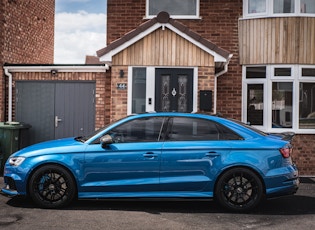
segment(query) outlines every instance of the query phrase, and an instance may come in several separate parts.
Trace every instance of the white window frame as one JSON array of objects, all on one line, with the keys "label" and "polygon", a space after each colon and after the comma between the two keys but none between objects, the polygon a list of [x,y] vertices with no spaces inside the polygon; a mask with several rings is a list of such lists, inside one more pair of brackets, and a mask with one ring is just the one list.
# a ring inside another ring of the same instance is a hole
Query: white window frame
[{"label": "white window frame", "polygon": [[[262,130],[266,132],[278,133],[285,132],[292,132],[302,134],[315,134],[315,129],[300,129],[299,126],[299,109],[300,92],[299,83],[315,83],[315,77],[302,77],[302,68],[315,68],[315,65],[246,65],[242,67],[242,79],[243,77],[242,86],[242,121],[247,123],[247,92],[248,84],[263,84],[264,90],[264,97],[263,126],[254,126],[257,128]],[[292,128],[272,128],[272,82],[292,82],[293,86],[292,99]],[[266,78],[256,78],[258,79],[250,78],[246,79],[246,67],[261,67],[266,66]],[[274,76],[274,68],[288,68],[291,67],[291,76]]]},{"label": "white window frame", "polygon": [[[127,103],[127,115],[133,114],[132,113],[132,90],[133,68],[146,68],[146,99],[145,108],[146,106],[145,112],[155,112],[155,69],[158,68],[171,68],[175,69],[176,68],[185,69],[185,68],[189,69],[193,69],[193,109],[192,113],[193,113],[197,112],[198,106],[197,108],[198,98],[198,67],[185,67],[163,66],[129,66],[128,69],[128,83],[127,87],[128,93],[127,91],[128,96]],[[150,106],[148,102],[151,97],[151,103]]]},{"label": "white window frame", "polygon": [[274,4],[274,0],[266,0],[266,12],[264,13],[248,13],[248,8],[249,4],[248,1],[250,0],[244,0],[243,3],[243,17],[244,19],[249,18],[255,18],[274,17],[292,17],[296,16],[315,17],[315,13],[301,13],[301,0],[294,0],[294,12],[292,13],[273,13]]},{"label": "white window frame", "polygon": [[266,12],[252,13],[248,13],[249,1],[250,0],[244,0],[243,3],[243,15],[247,17],[257,17],[266,16],[268,11],[268,5],[267,1],[269,0],[266,0],[266,7],[265,5]]},{"label": "white window frame", "polygon": [[[200,14],[200,0],[196,0],[196,15],[170,15],[171,18],[178,19],[201,19]],[[145,19],[151,19],[157,16],[158,15],[149,15],[149,0],[146,0],[146,12]]]}]

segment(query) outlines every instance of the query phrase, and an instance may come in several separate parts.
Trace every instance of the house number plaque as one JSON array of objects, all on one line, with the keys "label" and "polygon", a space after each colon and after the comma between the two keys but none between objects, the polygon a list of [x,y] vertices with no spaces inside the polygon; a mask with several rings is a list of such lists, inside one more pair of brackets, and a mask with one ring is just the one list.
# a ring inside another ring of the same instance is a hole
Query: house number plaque
[{"label": "house number plaque", "polygon": [[127,83],[117,83],[116,88],[120,90],[126,90],[127,88]]}]

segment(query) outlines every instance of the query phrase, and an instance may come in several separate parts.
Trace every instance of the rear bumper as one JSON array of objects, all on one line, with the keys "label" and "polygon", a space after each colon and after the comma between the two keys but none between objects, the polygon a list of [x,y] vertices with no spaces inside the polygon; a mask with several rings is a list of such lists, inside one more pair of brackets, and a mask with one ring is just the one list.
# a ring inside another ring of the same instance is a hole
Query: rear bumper
[{"label": "rear bumper", "polygon": [[288,195],[292,195],[296,193],[299,187],[300,182],[299,178],[295,178],[287,181],[283,182],[284,185],[280,187],[270,188],[266,190],[266,196],[267,198],[271,198]]},{"label": "rear bumper", "polygon": [[294,165],[289,165],[289,166],[282,168],[275,169],[270,171],[267,178],[265,178],[266,188],[266,197],[269,198],[295,194],[297,191],[300,183],[298,170],[296,166]]}]

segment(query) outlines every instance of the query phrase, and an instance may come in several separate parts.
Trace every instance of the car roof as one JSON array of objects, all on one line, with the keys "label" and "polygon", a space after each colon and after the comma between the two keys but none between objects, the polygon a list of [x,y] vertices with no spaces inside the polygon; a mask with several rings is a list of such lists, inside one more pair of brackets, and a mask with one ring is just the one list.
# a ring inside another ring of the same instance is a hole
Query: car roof
[{"label": "car roof", "polygon": [[236,132],[244,138],[252,138],[259,137],[263,136],[260,133],[246,127],[242,125],[240,121],[236,122],[230,119],[221,117],[215,115],[196,113],[191,113],[171,112],[148,112],[150,113],[133,114],[120,121],[125,123],[126,119],[130,120],[138,118],[155,117],[187,117],[205,119],[213,121],[221,124],[228,127],[229,128]]}]

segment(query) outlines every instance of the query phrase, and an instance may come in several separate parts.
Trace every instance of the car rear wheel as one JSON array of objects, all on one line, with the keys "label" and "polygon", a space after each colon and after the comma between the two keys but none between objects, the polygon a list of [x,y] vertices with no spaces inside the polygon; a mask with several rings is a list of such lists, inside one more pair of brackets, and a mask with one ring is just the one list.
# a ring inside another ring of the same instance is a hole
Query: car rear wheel
[{"label": "car rear wheel", "polygon": [[252,171],[248,169],[244,168],[234,168],[225,172],[219,179],[216,186],[215,193],[215,197],[218,202],[224,207],[230,210],[235,211],[247,211],[257,206],[263,197],[263,186],[261,181],[259,177]]},{"label": "car rear wheel", "polygon": [[41,207],[46,208],[58,208],[67,205],[74,199],[76,191],[75,187],[75,183],[70,173],[62,167],[57,165],[45,165],[36,170],[30,179],[29,184],[29,192],[31,197],[33,201]]}]

